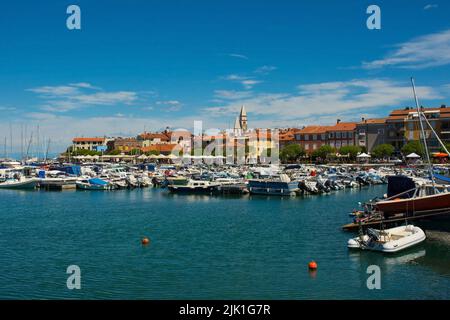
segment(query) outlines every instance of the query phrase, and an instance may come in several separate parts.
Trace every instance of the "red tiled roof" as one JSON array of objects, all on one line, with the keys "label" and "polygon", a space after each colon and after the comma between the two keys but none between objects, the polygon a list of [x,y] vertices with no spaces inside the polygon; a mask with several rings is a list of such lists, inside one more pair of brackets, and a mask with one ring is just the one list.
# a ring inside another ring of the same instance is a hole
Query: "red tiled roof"
[{"label": "red tiled roof", "polygon": [[155,144],[145,147],[143,147],[141,148],[142,152],[157,151],[162,152],[160,153],[166,152],[170,152],[178,145],[176,144]]},{"label": "red tiled roof", "polygon": [[378,118],[376,119],[366,119],[363,121],[357,124],[384,124],[386,122],[386,118]]},{"label": "red tiled roof", "polygon": [[317,134],[326,133],[328,129],[328,126],[308,126],[304,128],[297,131],[297,133],[304,134]]},{"label": "red tiled roof", "polygon": [[162,133],[142,133],[144,134],[140,134],[139,137],[140,138],[144,140],[148,140],[159,139],[162,141],[169,141],[170,139],[171,138],[167,135]]},{"label": "red tiled roof", "polygon": [[356,122],[339,122],[333,126],[329,126],[327,131],[354,131],[356,128]]}]

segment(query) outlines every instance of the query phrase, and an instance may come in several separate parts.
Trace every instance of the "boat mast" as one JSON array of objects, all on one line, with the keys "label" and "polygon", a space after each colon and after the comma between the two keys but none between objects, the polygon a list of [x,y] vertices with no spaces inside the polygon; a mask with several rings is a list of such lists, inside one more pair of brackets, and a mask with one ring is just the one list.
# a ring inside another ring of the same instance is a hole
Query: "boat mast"
[{"label": "boat mast", "polygon": [[[416,92],[414,79],[415,78],[411,77],[411,81],[413,90],[414,97],[417,109],[420,126],[423,139],[424,146],[427,160],[428,164],[428,167],[432,182],[433,188],[435,191],[435,181],[433,171],[433,167],[431,163],[430,157],[427,144],[426,137],[422,121],[422,116],[423,112],[421,112]],[[424,117],[425,119],[425,115],[423,115]]]}]

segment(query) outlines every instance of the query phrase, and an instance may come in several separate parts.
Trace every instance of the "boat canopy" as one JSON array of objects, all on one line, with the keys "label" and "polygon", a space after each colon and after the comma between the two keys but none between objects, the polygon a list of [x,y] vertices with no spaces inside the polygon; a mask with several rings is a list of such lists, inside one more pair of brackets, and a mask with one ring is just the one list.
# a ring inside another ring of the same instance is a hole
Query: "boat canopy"
[{"label": "boat canopy", "polygon": [[439,180],[447,184],[450,184],[450,177],[445,176],[438,174],[434,173],[433,175],[435,179]]},{"label": "boat canopy", "polygon": [[413,180],[409,177],[402,175],[397,176],[388,176],[388,188],[387,197],[390,198],[399,195],[398,198],[411,198],[414,194],[416,186]]},{"label": "boat canopy", "polygon": [[89,183],[95,185],[106,185],[109,184],[105,181],[101,179],[97,178],[91,178],[93,179],[89,179]]}]

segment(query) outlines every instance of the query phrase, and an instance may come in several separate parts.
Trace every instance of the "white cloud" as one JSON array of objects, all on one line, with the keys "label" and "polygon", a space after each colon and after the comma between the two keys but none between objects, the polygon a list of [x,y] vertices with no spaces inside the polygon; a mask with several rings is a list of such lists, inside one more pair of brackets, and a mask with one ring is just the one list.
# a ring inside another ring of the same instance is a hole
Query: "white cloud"
[{"label": "white cloud", "polygon": [[240,54],[232,53],[228,55],[231,57],[242,59],[247,60],[249,59],[246,55]]},{"label": "white cloud", "polygon": [[385,67],[393,67],[411,69],[420,69],[445,65],[450,64],[450,29],[441,32],[425,35],[397,45],[395,45],[396,49],[381,59],[368,62],[363,62],[363,68],[370,69],[377,69]]},{"label": "white cloud", "polygon": [[117,92],[100,92],[92,94],[88,94],[80,95],[73,97],[73,99],[83,104],[92,105],[111,105],[123,103],[124,104],[129,104],[137,100],[137,95],[135,92],[127,91],[119,91]]},{"label": "white cloud", "polygon": [[[283,121],[298,121],[310,117],[320,118],[329,114],[335,116],[340,113],[346,113],[350,114],[366,112],[379,107],[397,107],[401,105],[413,103],[412,90],[408,82],[400,83],[383,79],[358,79],[349,81],[303,84],[298,87],[299,92],[295,94],[279,93],[261,93],[245,99],[231,101],[221,105],[205,108],[205,112],[212,116],[221,117],[234,114],[238,111],[240,105],[244,104],[248,112],[258,116]],[[418,94],[420,99],[436,99],[441,97],[437,91],[429,87],[417,87]]]},{"label": "white cloud", "polygon": [[233,81],[242,81],[248,79],[248,77],[242,76],[235,74],[231,74],[223,77],[224,80]]},{"label": "white cloud", "polygon": [[17,109],[14,107],[0,106],[0,111],[14,111]]},{"label": "white cloud", "polygon": [[424,10],[428,10],[436,8],[438,8],[438,5],[436,4],[427,4],[424,8]]},{"label": "white cloud", "polygon": [[263,81],[257,80],[255,80],[255,79],[251,77],[238,75],[236,74],[232,74],[222,77],[222,79],[229,81],[240,83],[243,87],[247,90],[251,89],[255,85],[262,82]]},{"label": "white cloud", "polygon": [[164,111],[172,112],[174,111],[178,111],[182,108],[182,104],[180,101],[176,100],[168,100],[164,101],[157,101],[156,104],[159,105],[164,106],[163,112]]},{"label": "white cloud", "polygon": [[241,83],[244,87],[244,88],[248,90],[253,88],[253,86],[262,82],[263,81],[256,80],[252,80],[248,79],[250,80],[245,80],[241,81]]},{"label": "white cloud", "polygon": [[[27,89],[28,91],[39,94],[39,98],[43,99],[43,103],[41,106],[41,110],[54,112],[63,112],[87,106],[103,105],[130,104],[138,100],[138,93],[131,91],[104,91],[97,87],[95,87],[88,83],[73,83],[73,84],[58,86],[44,86],[35,88]],[[100,90],[92,93],[91,89]]]},{"label": "white cloud", "polygon": [[90,89],[100,90],[101,88],[94,86],[89,83],[84,82],[81,82],[77,83],[73,83],[69,84],[70,86],[77,87],[81,88]]},{"label": "white cloud", "polygon": [[247,98],[251,96],[252,94],[253,93],[249,91],[245,91],[225,90],[215,90],[214,93],[215,97],[221,99],[233,100]]},{"label": "white cloud", "polygon": [[71,86],[41,86],[43,87],[32,88],[26,90],[28,91],[40,94],[51,97],[55,97],[69,95],[73,95],[79,93],[79,91],[77,87]]},{"label": "white cloud", "polygon": [[273,66],[265,65],[260,67],[256,69],[255,69],[254,73],[259,74],[264,74],[264,75],[268,74],[273,71],[277,69],[277,67]]}]

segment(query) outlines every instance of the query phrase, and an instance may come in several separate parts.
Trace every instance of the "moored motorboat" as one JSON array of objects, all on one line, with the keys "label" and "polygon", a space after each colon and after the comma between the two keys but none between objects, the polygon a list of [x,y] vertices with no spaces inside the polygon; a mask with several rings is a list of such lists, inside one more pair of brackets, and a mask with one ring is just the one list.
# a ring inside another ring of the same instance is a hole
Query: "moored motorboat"
[{"label": "moored motorboat", "polygon": [[3,182],[0,183],[0,189],[33,189],[37,186],[38,182],[38,179],[34,178],[27,178],[22,176],[18,179],[7,179]]},{"label": "moored motorboat", "polygon": [[426,236],[423,230],[416,226],[412,225],[407,225],[388,229],[380,230],[368,228],[367,233],[351,239],[348,242],[347,246],[351,249],[357,249],[377,251],[389,253],[397,252],[418,244],[426,239]]},{"label": "moored motorboat", "polygon": [[210,194],[216,191],[220,184],[214,182],[198,180],[189,180],[187,184],[185,185],[179,185],[175,184],[167,186],[170,192],[175,193],[180,193],[203,194]]},{"label": "moored motorboat", "polygon": [[292,196],[296,194],[299,190],[299,182],[295,180],[291,181],[287,175],[283,174],[278,178],[254,179],[248,180],[248,189],[251,194],[267,195],[288,196]]},{"label": "moored motorboat", "polygon": [[408,214],[420,211],[427,211],[432,212],[438,210],[450,210],[450,193],[444,187],[439,190],[439,186],[435,185],[423,184],[416,185],[412,178],[405,176],[390,176],[388,179],[388,191],[387,198],[378,201],[375,205],[376,209],[384,213],[385,217],[399,213],[404,213]]},{"label": "moored motorboat", "polygon": [[92,178],[90,179],[82,179],[77,181],[76,184],[77,188],[81,190],[110,190],[112,187],[109,183],[101,179],[97,178]]}]

